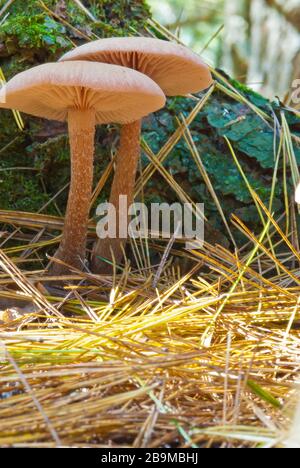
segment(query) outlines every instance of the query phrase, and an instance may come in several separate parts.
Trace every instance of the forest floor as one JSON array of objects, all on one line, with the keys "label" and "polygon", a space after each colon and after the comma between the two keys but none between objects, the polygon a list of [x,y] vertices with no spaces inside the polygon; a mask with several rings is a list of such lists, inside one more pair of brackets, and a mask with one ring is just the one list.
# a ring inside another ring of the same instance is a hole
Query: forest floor
[{"label": "forest floor", "polygon": [[[224,226],[224,230],[236,248],[207,243],[197,249],[186,251],[183,243],[137,239],[131,242],[131,257],[135,266],[126,263],[112,275],[100,276],[74,270],[68,277],[47,277],[47,255],[59,243],[63,217],[0,210],[1,235],[0,268],[0,447],[19,447],[199,447],[299,447],[299,420],[296,408],[299,403],[300,333],[300,258],[295,203],[290,201],[287,180],[288,174],[298,181],[297,165],[292,142],[299,144],[299,137],[291,131],[284,117],[281,123],[279,147],[274,146],[274,172],[272,176],[269,203],[264,203],[244,171],[228,138],[224,138],[236,167],[255,207],[258,230],[251,229],[235,215],[227,219],[194,142],[188,127],[212,95],[213,88],[201,99],[195,98],[195,107],[189,116],[178,121],[178,127],[155,158],[144,143],[150,161],[137,185],[141,189],[157,170],[174,189],[180,200],[189,200],[189,195],[163,167],[164,161],[181,138],[185,140]],[[244,104],[271,128],[277,128],[278,122],[246,99],[228,83],[225,88],[220,82],[217,86],[237,101]],[[273,204],[281,159],[283,161],[284,211],[275,217]],[[108,179],[112,168],[112,163],[95,190],[95,199]],[[89,248],[96,238],[95,226],[92,221],[89,227]],[[243,246],[234,240],[236,232],[246,240]]]},{"label": "forest floor", "polygon": [[[20,257],[11,259],[12,251],[0,253],[1,283],[0,299],[5,308],[0,315],[0,342],[2,346],[0,374],[0,446],[23,446],[172,447],[248,446],[252,447],[287,446],[299,431],[295,428],[291,430],[297,399],[296,385],[299,381],[300,346],[299,303],[299,256],[268,212],[269,223],[258,240],[248,233],[254,246],[232,253],[222,247],[205,244],[203,249],[186,252],[183,248],[173,248],[157,276],[158,266],[149,266],[148,248],[164,251],[164,246],[132,245],[140,266],[135,272],[126,267],[120,275],[100,276],[75,271],[71,277],[48,278],[42,270],[22,272],[24,262],[37,261],[42,241],[16,248]],[[268,245],[277,233],[290,252],[273,257]],[[188,254],[190,270],[183,276],[179,266]],[[285,266],[292,261],[296,264],[293,270]],[[36,236],[37,220],[32,228]],[[275,266],[277,274],[269,275]]]}]

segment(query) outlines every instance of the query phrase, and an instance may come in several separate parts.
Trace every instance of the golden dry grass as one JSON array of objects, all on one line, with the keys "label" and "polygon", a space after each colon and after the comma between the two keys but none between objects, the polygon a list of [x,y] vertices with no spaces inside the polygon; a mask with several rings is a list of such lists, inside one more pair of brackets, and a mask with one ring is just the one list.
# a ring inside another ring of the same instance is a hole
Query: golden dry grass
[{"label": "golden dry grass", "polygon": [[[151,276],[138,272],[113,279],[80,274],[73,285],[65,288],[65,297],[40,297],[41,281],[46,280],[33,273],[13,293],[8,285],[0,293],[4,300],[21,298],[35,305],[31,314],[28,306],[25,315],[20,308],[7,312],[0,329],[0,339],[5,349],[5,358],[1,368],[0,445],[60,444],[67,446],[82,444],[159,447],[167,445],[194,446],[225,444],[258,446],[283,444],[291,424],[290,414],[286,407],[295,391],[295,384],[299,378],[299,286],[286,286],[290,279],[285,273],[267,280],[258,271],[270,268],[269,258],[261,257],[245,270],[244,262],[222,248],[206,245],[204,250],[189,253],[196,266],[183,278],[175,268],[165,269],[156,290],[151,288]],[[16,282],[17,270],[5,255],[1,254],[1,266]],[[2,274],[2,281],[9,278]]]},{"label": "golden dry grass", "polygon": [[[164,168],[163,163],[179,140],[184,138],[233,241],[232,224],[245,235],[248,244],[232,253],[218,245],[206,244],[198,250],[186,252],[180,242],[168,247],[163,242],[141,241],[131,244],[138,267],[134,272],[128,262],[122,272],[111,276],[94,276],[87,269],[84,273],[76,271],[70,277],[50,278],[46,276],[45,252],[60,241],[54,234],[62,229],[63,219],[40,214],[0,212],[2,231],[0,261],[0,299],[2,306],[0,318],[0,446],[53,447],[57,446],[130,447],[300,447],[298,397],[300,358],[300,258],[294,208],[286,194],[285,233],[272,215],[273,195],[267,208],[252,189],[228,140],[229,148],[257,207],[257,215],[261,221],[261,232],[253,233],[237,217],[227,220],[193,141],[189,126],[215,90],[214,86],[201,100],[196,101],[194,110],[188,118],[179,117],[177,130],[156,156],[144,142],[143,149],[150,161],[136,185],[137,196],[156,170],[172,187],[180,201],[190,201],[189,197]],[[280,151],[275,155],[274,188],[280,157],[286,156],[296,185],[299,177],[292,150],[294,138],[282,116]],[[270,117],[251,104],[220,75],[220,81],[215,87],[237,100],[244,102],[265,121]],[[114,168],[112,162],[95,190],[94,202]],[[153,250],[161,254],[161,265],[151,265],[149,253]],[[149,26],[170,37],[155,21]],[[90,242],[95,238],[95,225],[90,221]],[[183,261],[188,265],[183,272]]]}]

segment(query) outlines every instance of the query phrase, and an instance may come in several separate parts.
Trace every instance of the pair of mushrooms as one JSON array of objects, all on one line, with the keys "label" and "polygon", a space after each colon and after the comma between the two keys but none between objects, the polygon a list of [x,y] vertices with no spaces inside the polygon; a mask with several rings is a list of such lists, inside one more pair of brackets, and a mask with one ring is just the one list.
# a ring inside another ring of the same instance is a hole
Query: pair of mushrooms
[{"label": "pair of mushrooms", "polygon": [[[21,73],[8,82],[1,92],[6,94],[0,100],[0,107],[17,110],[34,116],[55,120],[68,122],[71,156],[71,183],[62,239],[55,257],[67,265],[81,269],[86,255],[87,229],[93,185],[93,169],[95,128],[96,124],[122,124],[121,137],[110,201],[116,207],[117,217],[122,215],[118,209],[120,195],[127,195],[129,206],[134,200],[134,189],[140,152],[140,139],[142,118],[164,107],[167,96],[185,95],[198,92],[209,87],[213,83],[209,69],[195,53],[180,45],[156,39],[139,37],[104,39],[86,44],[64,55],[59,62],[42,65]],[[92,271],[96,273],[105,272],[107,263],[101,259],[115,260],[118,264],[122,259],[124,246],[124,238],[99,240],[95,245],[92,257]],[[63,264],[54,262],[50,268],[51,275],[59,275],[70,271]]]}]

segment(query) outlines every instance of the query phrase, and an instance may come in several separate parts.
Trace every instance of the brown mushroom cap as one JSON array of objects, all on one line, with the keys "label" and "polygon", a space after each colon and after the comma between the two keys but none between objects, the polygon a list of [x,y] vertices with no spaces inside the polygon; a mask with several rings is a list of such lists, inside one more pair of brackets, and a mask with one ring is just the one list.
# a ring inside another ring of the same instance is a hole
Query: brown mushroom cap
[{"label": "brown mushroom cap", "polygon": [[84,45],[69,52],[62,57],[59,61],[84,60],[98,62],[103,62],[122,66],[134,69],[148,76],[158,84],[165,94],[170,96],[183,95],[191,93],[195,93],[207,88],[212,84],[212,78],[208,66],[201,60],[199,56],[185,47],[174,43],[162,40],[144,37],[130,37],[128,38],[123,38],[101,39]]},{"label": "brown mushroom cap", "polygon": [[68,119],[68,110],[73,109],[83,110],[95,109],[96,115],[96,123],[101,124],[112,123],[127,124],[135,121],[163,107],[165,103],[165,96],[159,86],[148,77],[134,70],[109,64],[74,61],[76,62],[51,63],[35,67],[19,74],[9,81],[2,89],[0,93],[0,108],[14,109],[28,114],[53,120],[64,121]]}]

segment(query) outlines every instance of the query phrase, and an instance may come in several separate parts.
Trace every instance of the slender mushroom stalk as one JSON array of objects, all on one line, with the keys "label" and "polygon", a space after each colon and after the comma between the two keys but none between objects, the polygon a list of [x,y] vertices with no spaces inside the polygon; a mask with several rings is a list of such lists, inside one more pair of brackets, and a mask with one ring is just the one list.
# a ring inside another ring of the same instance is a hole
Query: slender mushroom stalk
[{"label": "slender mushroom stalk", "polygon": [[[82,268],[85,259],[88,222],[93,180],[93,165],[95,125],[113,123],[127,125],[164,106],[165,96],[159,86],[148,77],[134,70],[110,64],[73,61],[69,63],[45,64],[19,74],[7,83],[0,96],[4,97],[0,103],[0,108],[15,109],[39,117],[61,121],[68,121],[71,153],[71,183],[67,208],[61,243],[55,257],[64,263],[53,262],[50,268],[50,274],[57,275],[68,273],[69,267]],[[126,147],[131,148],[132,138]],[[139,139],[137,134],[134,139]]]},{"label": "slender mushroom stalk", "polygon": [[[146,75],[156,82],[167,96],[184,95],[199,92],[209,87],[212,83],[212,77],[208,67],[196,54],[183,46],[166,41],[151,38],[131,37],[129,38],[121,38],[103,39],[86,44],[69,52],[62,57],[60,61],[82,60],[120,65],[134,69]],[[117,160],[115,178],[110,199],[118,212],[119,200],[119,195],[129,195],[129,202],[133,201],[132,194],[134,190],[132,186],[136,176],[138,148],[140,140],[140,123],[139,128],[128,126],[122,130],[120,150],[120,154]],[[122,258],[122,248],[125,240],[105,239],[100,239],[94,249],[92,269],[95,273],[103,273],[108,271],[107,263],[102,261],[102,257],[112,260],[111,250],[116,261],[119,262]],[[123,216],[127,216],[124,212]]]},{"label": "slender mushroom stalk", "polygon": [[[121,129],[120,145],[120,149],[117,156],[116,167],[110,198],[110,203],[116,208],[117,232],[119,232],[119,220],[124,214],[120,212],[120,196],[127,196],[127,200],[128,208],[134,201],[134,192],[137,170],[140,157],[140,153],[141,119],[131,124],[124,125]],[[123,256],[123,249],[127,240],[118,237],[114,239],[107,238],[96,244],[93,252],[92,263],[92,267],[93,271],[99,271],[100,268],[101,273],[108,273],[112,270],[108,263],[103,263],[102,259],[104,258],[112,262],[120,263]]]},{"label": "slender mushroom stalk", "polygon": [[[92,194],[93,182],[94,138],[95,138],[95,110],[79,110],[73,109],[68,112],[68,119],[69,135],[71,155],[71,183],[62,239],[58,250],[55,257],[68,265],[81,269],[85,258],[87,235],[87,226],[89,218],[90,204]],[[51,274],[55,276],[68,272],[68,268],[58,263],[54,263],[51,268]]]}]

